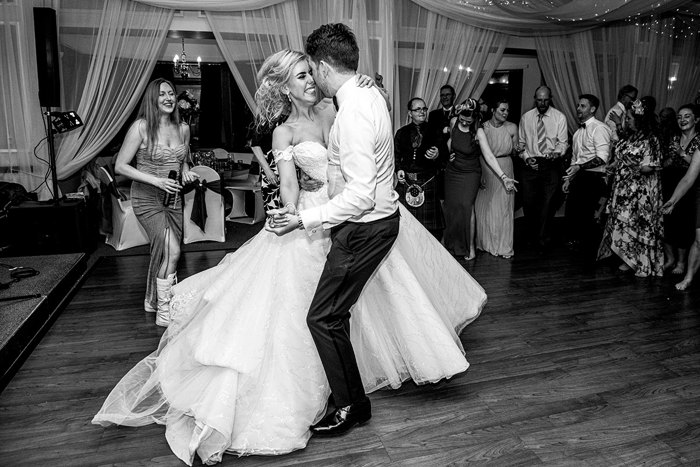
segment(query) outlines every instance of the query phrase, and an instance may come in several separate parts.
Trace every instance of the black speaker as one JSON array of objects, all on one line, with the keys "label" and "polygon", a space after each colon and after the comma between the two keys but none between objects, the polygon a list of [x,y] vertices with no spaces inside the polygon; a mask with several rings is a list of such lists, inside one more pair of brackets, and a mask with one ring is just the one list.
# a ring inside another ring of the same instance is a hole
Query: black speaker
[{"label": "black speaker", "polygon": [[39,83],[39,99],[41,107],[60,107],[60,84],[56,14],[55,10],[48,8],[44,8],[34,7],[34,22],[37,64]]}]

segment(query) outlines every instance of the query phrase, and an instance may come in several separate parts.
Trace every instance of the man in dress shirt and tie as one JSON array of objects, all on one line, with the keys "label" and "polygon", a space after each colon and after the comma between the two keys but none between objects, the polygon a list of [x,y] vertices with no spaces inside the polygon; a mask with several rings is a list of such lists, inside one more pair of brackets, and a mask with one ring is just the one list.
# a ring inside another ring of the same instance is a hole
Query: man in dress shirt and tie
[{"label": "man in dress shirt and tie", "polygon": [[561,158],[565,153],[568,146],[567,124],[563,113],[553,108],[551,90],[546,86],[540,86],[535,93],[535,107],[521,116],[519,128],[519,149],[521,158],[525,161],[521,183],[523,198],[523,208],[527,229],[528,242],[534,245],[540,252],[544,252],[551,240],[550,225],[555,212],[554,199],[559,188],[561,169]]},{"label": "man in dress shirt and tie", "polygon": [[577,107],[577,115],[581,126],[573,135],[571,163],[564,177],[563,191],[568,194],[566,205],[566,216],[570,246],[575,247],[580,246],[585,258],[591,261],[595,261],[595,252],[600,240],[600,229],[597,225],[595,215],[600,206],[600,200],[606,195],[605,167],[609,160],[610,150],[611,132],[608,126],[594,117],[599,105],[599,98],[590,94],[581,94]]},{"label": "man in dress shirt and tie", "polygon": [[631,106],[633,102],[637,99],[638,93],[638,89],[630,84],[627,84],[620,89],[617,96],[617,102],[606,114],[604,122],[611,129],[611,140],[613,143],[619,140],[619,131],[621,131],[624,126],[627,111]]},{"label": "man in dress shirt and tie", "polygon": [[277,228],[265,227],[280,235],[302,228],[310,235],[320,230],[330,230],[332,244],[307,316],[307,323],[317,348],[330,385],[335,409],[310,429],[315,435],[329,436],[344,433],[355,425],[365,422],[371,417],[370,400],[366,397],[349,334],[350,309],[358,299],[365,284],[392,247],[399,230],[398,195],[394,189],[394,150],[392,124],[385,100],[376,87],[359,87],[355,85],[359,51],[354,34],[346,25],[338,23],[321,26],[307,38],[306,46],[317,87],[327,96],[335,96],[339,108],[328,138],[328,173],[330,202],[291,215],[282,209],[276,215],[285,215],[286,225]]}]

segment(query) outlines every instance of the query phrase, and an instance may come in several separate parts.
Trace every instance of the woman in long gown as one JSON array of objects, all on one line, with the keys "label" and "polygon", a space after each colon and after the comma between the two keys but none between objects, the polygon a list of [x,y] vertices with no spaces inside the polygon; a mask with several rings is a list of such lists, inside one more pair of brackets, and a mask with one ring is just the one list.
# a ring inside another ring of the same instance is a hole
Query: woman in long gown
[{"label": "woman in long gown", "polygon": [[[186,279],[175,287],[171,307],[171,322],[156,351],[137,364],[115,387],[92,423],[136,426],[158,423],[166,425],[166,438],[175,455],[190,465],[196,452],[207,465],[220,461],[224,452],[238,454],[282,454],[305,447],[310,436],[309,427],[324,415],[330,390],[323,369],[306,324],[306,316],[331,243],[324,232],[310,238],[300,230],[281,237],[264,230],[216,266]],[[409,378],[420,384],[447,379],[469,368],[458,334],[478,316],[487,298],[482,288],[405,209],[401,209],[401,231],[390,254],[367,285],[353,311],[351,337],[366,392],[399,385]],[[267,59],[259,73],[260,88],[255,95],[262,121],[284,122],[275,129],[276,137],[291,137],[289,146],[275,150],[281,179],[281,193],[284,203],[294,202],[298,208],[307,208],[328,201],[326,186],[315,192],[300,191],[296,200],[290,199],[297,188],[294,165],[325,184],[327,163],[325,140],[335,113],[332,105],[316,104],[316,91],[305,54],[283,50]]]},{"label": "woman in long gown", "polygon": [[[150,258],[144,307],[147,312],[157,312],[155,321],[158,326],[167,326],[169,321],[169,304],[172,286],[176,281],[176,269],[180,254],[183,219],[178,193],[181,188],[179,181],[186,183],[195,179],[197,175],[189,170],[189,125],[180,122],[174,84],[160,77],[150,82],[146,89],[137,118],[128,131],[115,163],[115,172],[133,179],[131,187],[131,199],[134,213],[148,235],[150,250]],[[136,156],[136,167],[129,165]]]},{"label": "woman in long gown", "polygon": [[623,261],[619,270],[626,271],[633,270],[636,276],[642,277],[663,275],[664,254],[663,245],[663,233],[662,196],[660,178],[662,158],[658,139],[655,134],[654,99],[648,96],[643,98],[628,111],[627,123],[631,134],[625,139],[621,139],[615,147],[616,163],[612,197],[608,206],[608,218],[603,237],[598,253],[598,260],[615,254]]},{"label": "woman in long gown", "polygon": [[[482,189],[478,192],[475,203],[476,243],[476,248],[490,253],[495,256],[509,258],[513,256],[514,205],[514,197],[512,193],[507,191],[496,174],[491,170],[484,170],[482,174]],[[509,113],[509,102],[505,100],[498,100],[492,109],[492,117],[482,126],[489,145],[502,171],[510,178],[514,177],[513,163],[511,156],[518,140],[518,128],[516,124],[507,121]]]}]

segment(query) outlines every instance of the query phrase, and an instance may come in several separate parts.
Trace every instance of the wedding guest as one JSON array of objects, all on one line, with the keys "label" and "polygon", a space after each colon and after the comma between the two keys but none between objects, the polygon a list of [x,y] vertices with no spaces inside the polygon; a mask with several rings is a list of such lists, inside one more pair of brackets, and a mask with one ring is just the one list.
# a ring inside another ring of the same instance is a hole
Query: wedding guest
[{"label": "wedding guest", "polygon": [[599,98],[590,94],[581,94],[577,107],[577,114],[579,121],[579,128],[573,136],[572,149],[572,159],[564,177],[563,191],[568,194],[566,204],[566,216],[570,246],[581,248],[585,259],[592,262],[595,258],[595,251],[600,241],[600,234],[595,217],[601,199],[607,192],[605,167],[609,159],[611,134],[609,127],[594,117],[599,105]]},{"label": "wedding guest", "polygon": [[620,139],[620,135],[619,133],[622,129],[627,127],[626,123],[627,111],[631,106],[633,102],[637,100],[638,92],[637,88],[630,84],[622,86],[618,92],[616,104],[607,111],[604,121],[611,129],[611,141],[614,143]]},{"label": "wedding guest", "polygon": [[659,143],[656,133],[655,99],[649,95],[634,103],[627,115],[626,122],[630,135],[616,143],[617,162],[613,184],[613,193],[608,208],[608,218],[603,239],[598,252],[598,259],[602,259],[616,254],[623,262],[619,268],[622,272],[633,270],[637,277],[658,276],[663,275],[663,236],[662,199],[660,178],[661,158]]},{"label": "wedding guest", "polygon": [[[183,227],[182,207],[179,192],[182,187],[180,180],[184,183],[192,181],[198,176],[189,170],[189,125],[181,121],[176,104],[175,86],[167,80],[160,78],[148,83],[136,120],[129,129],[115,163],[115,172],[132,179],[131,196],[133,210],[139,222],[147,232],[150,246],[150,261],[146,281],[145,312],[157,312],[155,324],[166,327],[169,323],[169,306],[172,285],[176,282],[176,273]],[[136,168],[130,164],[136,156]]]},{"label": "wedding guest", "polygon": [[428,110],[424,100],[416,97],[409,101],[408,106],[410,123],[404,126],[397,131],[394,138],[394,156],[398,182],[396,189],[399,194],[399,200],[436,239],[441,240],[444,227],[444,222],[441,205],[437,188],[437,177],[440,167],[437,135],[431,132],[426,120]]},{"label": "wedding guest", "polygon": [[[660,135],[662,151],[664,155],[662,177],[663,195],[665,202],[670,199],[679,183],[683,178],[688,170],[694,150],[700,146],[700,136],[697,131],[697,123],[700,119],[700,115],[695,115],[696,107],[692,104],[687,104],[679,108],[678,115],[674,115],[673,121],[663,124]],[[687,262],[688,251],[693,241],[695,234],[695,204],[694,193],[686,193],[675,205],[672,212],[664,216],[664,237],[665,259],[664,270],[670,270],[672,274],[684,274]]]},{"label": "wedding guest", "polygon": [[447,156],[449,152],[447,148],[447,142],[450,136],[450,123],[452,118],[456,116],[454,102],[456,95],[454,88],[450,84],[446,84],[441,87],[439,92],[440,100],[440,107],[430,112],[428,116],[428,122],[430,130],[437,138],[438,143],[437,147],[440,154],[440,167],[438,175],[438,195],[441,200],[444,200],[444,174],[447,161]]},{"label": "wedding guest", "polygon": [[451,152],[445,175],[445,199],[444,208],[446,227],[444,235],[444,247],[454,255],[472,261],[476,256],[474,238],[474,204],[481,180],[482,170],[480,160],[481,155],[509,193],[515,190],[515,181],[506,174],[500,167],[488,144],[487,138],[480,124],[480,116],[476,101],[470,99],[460,106],[459,114],[452,122],[451,136],[447,146]]},{"label": "wedding guest", "polygon": [[[663,207],[665,214],[673,214],[686,196],[694,201],[694,212],[687,213],[692,217],[685,217],[686,221],[692,219],[693,213],[695,218],[695,226],[694,238],[690,247],[688,255],[687,268],[683,280],[674,286],[679,290],[686,290],[691,283],[700,266],[700,190],[697,182],[700,171],[700,139],[697,134],[684,147],[683,142],[679,141],[679,147],[682,152],[678,155],[690,164],[684,175],[678,183],[672,195]],[[697,105],[687,104],[679,108],[678,117],[679,124],[683,134],[691,134],[690,127],[694,128],[697,133],[700,112]]]},{"label": "wedding guest", "polygon": [[535,93],[535,107],[521,116],[519,128],[519,146],[521,157],[526,163],[522,173],[523,211],[527,227],[528,241],[542,253],[548,248],[551,241],[551,221],[555,212],[554,198],[560,188],[561,157],[565,154],[568,144],[567,123],[563,113],[552,107],[552,91],[546,86],[540,86]]},{"label": "wedding guest", "polygon": [[[513,256],[514,196],[504,188],[500,180],[492,170],[485,170],[482,174],[482,189],[478,191],[475,203],[476,243],[476,248],[490,253],[495,256],[509,258]],[[497,101],[491,110],[492,117],[484,123],[483,130],[489,145],[502,171],[510,178],[514,177],[513,162],[511,156],[518,142],[518,130],[517,125],[507,120],[509,113],[509,101],[502,99]],[[486,161],[482,159],[482,167]]]}]

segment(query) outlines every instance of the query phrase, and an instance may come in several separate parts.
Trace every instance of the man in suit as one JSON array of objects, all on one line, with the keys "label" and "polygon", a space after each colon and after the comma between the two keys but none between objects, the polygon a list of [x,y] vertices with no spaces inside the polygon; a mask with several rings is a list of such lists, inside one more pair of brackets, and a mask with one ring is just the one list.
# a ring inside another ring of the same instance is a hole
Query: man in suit
[{"label": "man in suit", "polygon": [[446,166],[449,155],[447,147],[447,142],[450,137],[450,122],[452,118],[456,116],[454,105],[456,94],[454,89],[451,85],[445,84],[440,89],[440,107],[432,111],[428,114],[428,127],[436,140],[439,153],[438,162],[440,166],[437,179],[438,185],[438,195],[441,200],[444,200],[444,169]]},{"label": "man in suit", "polygon": [[394,190],[394,151],[391,119],[384,99],[376,87],[357,87],[355,83],[359,52],[354,33],[341,23],[322,25],[307,38],[306,51],[310,58],[316,86],[327,96],[336,97],[338,112],[328,137],[328,173],[330,202],[301,211],[295,216],[281,209],[276,215],[282,215],[286,224],[281,227],[265,227],[281,236],[300,227],[310,235],[321,229],[331,231],[331,247],[307,316],[307,323],[317,348],[330,385],[335,409],[310,429],[315,435],[330,436],[340,434],[371,418],[371,404],[365,393],[349,334],[350,309],[358,299],[364,286],[393,245],[399,230],[398,195]]}]

